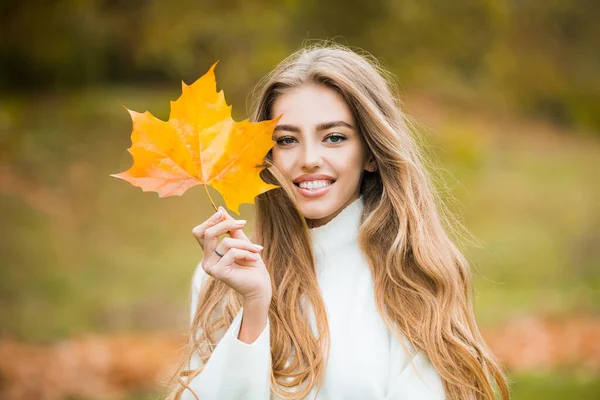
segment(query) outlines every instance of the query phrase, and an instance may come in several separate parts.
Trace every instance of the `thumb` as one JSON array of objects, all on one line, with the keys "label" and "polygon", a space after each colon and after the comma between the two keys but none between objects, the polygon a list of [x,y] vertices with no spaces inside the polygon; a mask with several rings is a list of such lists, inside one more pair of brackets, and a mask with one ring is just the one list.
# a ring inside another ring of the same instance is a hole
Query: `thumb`
[{"label": "thumb", "polygon": [[[236,229],[228,232],[228,233],[232,238],[239,239],[250,240],[240,227],[240,229]],[[235,220],[227,211],[224,207],[220,206],[217,208],[223,212],[222,220]]]}]

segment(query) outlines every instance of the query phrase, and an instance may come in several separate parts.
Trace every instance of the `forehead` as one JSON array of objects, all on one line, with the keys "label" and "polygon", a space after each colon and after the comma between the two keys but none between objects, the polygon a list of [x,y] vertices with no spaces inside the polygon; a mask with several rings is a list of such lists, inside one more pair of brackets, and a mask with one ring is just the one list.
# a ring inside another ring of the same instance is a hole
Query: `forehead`
[{"label": "forehead", "polygon": [[321,84],[311,84],[292,89],[277,97],[272,107],[272,117],[276,117],[283,114],[282,118],[279,120],[279,124],[291,124],[301,126],[310,126],[329,121],[340,120],[347,122],[354,126],[354,119],[350,109],[340,94],[333,89]]}]

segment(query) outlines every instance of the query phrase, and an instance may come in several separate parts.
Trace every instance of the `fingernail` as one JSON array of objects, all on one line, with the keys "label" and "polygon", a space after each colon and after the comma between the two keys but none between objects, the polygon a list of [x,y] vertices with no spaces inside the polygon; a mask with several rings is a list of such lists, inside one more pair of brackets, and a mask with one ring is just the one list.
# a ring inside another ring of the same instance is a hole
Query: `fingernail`
[{"label": "fingernail", "polygon": [[252,258],[256,260],[259,260],[260,258],[258,254],[252,254]]},{"label": "fingernail", "polygon": [[248,221],[244,220],[236,220],[235,222],[237,223],[235,224],[242,225],[244,224]]},{"label": "fingernail", "polygon": [[213,219],[217,219],[222,215],[222,211],[219,209],[212,217]]},{"label": "fingernail", "polygon": [[263,246],[256,244],[254,244],[254,247],[259,250],[262,250],[263,248]]}]

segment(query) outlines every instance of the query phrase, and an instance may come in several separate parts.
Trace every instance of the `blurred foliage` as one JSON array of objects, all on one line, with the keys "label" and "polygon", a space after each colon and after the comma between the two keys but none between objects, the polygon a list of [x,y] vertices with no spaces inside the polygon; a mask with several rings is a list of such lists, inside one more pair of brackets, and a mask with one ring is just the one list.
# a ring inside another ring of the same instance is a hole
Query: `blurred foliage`
[{"label": "blurred foliage", "polygon": [[600,398],[600,379],[597,374],[573,371],[545,371],[547,372],[512,374],[508,375],[511,383],[511,391],[513,400],[536,400],[540,399],[551,400],[567,399],[592,400]]},{"label": "blurred foliage", "polygon": [[148,82],[184,80],[190,84],[216,59],[224,60],[218,69],[230,86],[225,92],[238,99],[248,85],[305,41],[314,38],[332,38],[367,50],[389,65],[404,87],[428,85],[433,90],[455,94],[458,86],[474,90],[489,102],[524,113],[538,115],[591,132],[600,132],[600,52],[598,48],[600,3],[593,0],[565,1],[466,0],[458,2],[439,0],[343,0],[332,0],[325,5],[315,0],[217,0],[182,0],[175,2],[152,0],[32,0],[25,2],[6,0],[0,6],[0,89],[18,90],[77,86],[109,82]]},{"label": "blurred foliage", "polygon": [[[191,189],[185,196],[161,199],[108,176],[130,166],[130,117],[120,104],[140,112],[148,110],[161,119],[168,118],[167,100],[178,98],[181,79],[190,84],[219,59],[216,75],[237,120],[245,118],[244,99],[257,80],[304,42],[327,38],[371,52],[397,76],[408,111],[419,123],[418,130],[436,163],[437,186],[458,201],[450,204],[482,246],[462,246],[475,274],[475,310],[481,327],[491,328],[522,315],[556,315],[567,318],[574,313],[597,316],[600,311],[600,87],[600,53],[598,49],[600,1],[470,0],[447,2],[440,0],[333,0],[325,3],[314,0],[182,0],[175,2],[152,0],[6,0],[0,3],[0,220],[4,240],[0,241],[0,337],[46,343],[87,333],[183,331],[188,323],[187,305],[192,271],[202,254],[190,231],[212,212],[202,188]],[[599,377],[570,370],[511,375],[514,399],[599,398]],[[252,206],[245,204],[240,210],[252,231]],[[224,204],[215,190],[212,198]]]},{"label": "blurred foliage", "polygon": [[[176,99],[180,89],[99,87],[94,89],[34,97],[15,97],[11,100],[12,120],[13,141],[1,164],[0,207],[3,211],[2,231],[10,233],[0,243],[2,262],[0,274],[0,334],[28,340],[50,340],[90,331],[111,332],[184,328],[187,322],[186,305],[191,273],[202,254],[190,230],[211,214],[211,206],[201,186],[191,189],[182,197],[161,198],[108,176],[129,166],[132,158],[125,150],[130,144],[131,119],[120,103],[139,111],[147,109],[165,120],[169,112],[167,99]],[[518,315],[547,312],[565,315],[582,310],[597,314],[600,303],[600,183],[596,177],[600,167],[600,144],[596,138],[583,137],[541,122],[514,120],[496,112],[415,93],[405,96],[408,112],[420,122],[419,129],[437,163],[439,183],[446,181],[448,194],[458,200],[452,205],[467,227],[481,243],[481,247],[465,246],[476,277],[476,310],[479,323],[493,326]],[[241,213],[249,221],[248,233],[253,229],[252,205],[242,204]],[[217,191],[210,192],[217,203],[224,204]]]}]

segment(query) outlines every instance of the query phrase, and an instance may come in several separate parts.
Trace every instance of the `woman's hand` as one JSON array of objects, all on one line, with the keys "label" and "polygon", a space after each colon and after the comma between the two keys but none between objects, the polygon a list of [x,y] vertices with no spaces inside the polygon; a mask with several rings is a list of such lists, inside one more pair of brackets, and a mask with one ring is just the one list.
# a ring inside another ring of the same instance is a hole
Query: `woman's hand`
[{"label": "woman's hand", "polygon": [[[193,234],[204,251],[202,266],[206,273],[216,279],[220,280],[240,294],[243,298],[245,303],[257,303],[266,305],[270,303],[272,294],[271,281],[267,270],[260,256],[261,246],[252,243],[242,230],[246,220],[237,221],[227,213],[223,207],[219,207],[217,213],[193,229]],[[226,232],[230,235],[219,242],[218,237]],[[215,250],[224,256],[218,255]]]}]

